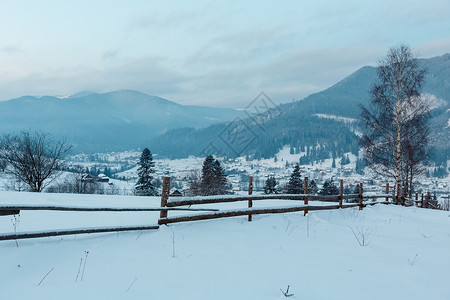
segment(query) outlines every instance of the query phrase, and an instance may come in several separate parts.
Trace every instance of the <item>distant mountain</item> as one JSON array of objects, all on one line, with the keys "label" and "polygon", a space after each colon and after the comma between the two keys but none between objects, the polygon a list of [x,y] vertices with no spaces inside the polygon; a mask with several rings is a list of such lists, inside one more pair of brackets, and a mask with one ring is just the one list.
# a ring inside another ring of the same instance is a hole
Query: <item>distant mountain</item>
[{"label": "distant mountain", "polygon": [[[271,157],[285,145],[292,145],[294,151],[304,151],[322,145],[321,153],[315,153],[317,159],[332,154],[338,156],[347,151],[357,153],[359,148],[356,134],[358,130],[358,120],[360,113],[359,105],[368,105],[370,98],[370,91],[377,79],[376,68],[367,66],[362,68],[325,90],[311,95],[300,101],[284,104],[279,106],[281,114],[257,124],[251,119],[246,119],[246,114],[241,114],[242,121],[249,127],[241,126],[255,137],[245,148],[243,152],[236,153],[223,137],[227,127],[234,125],[229,123],[218,124],[205,128],[196,130],[191,128],[179,129],[165,133],[155,138],[151,143],[155,152],[168,157],[183,157],[189,155],[201,155],[211,142],[215,148],[229,156],[244,155],[252,155],[256,157]],[[443,56],[420,60],[421,65],[428,71],[425,81],[424,93],[430,95],[434,105],[431,122],[437,149],[434,159],[444,161],[450,158],[450,112],[449,108],[450,98],[450,53]]]},{"label": "distant mountain", "polygon": [[[360,104],[367,105],[370,99],[370,91],[372,87],[377,80],[377,68],[367,66],[358,70],[329,88],[317,93],[310,95],[301,101],[283,105],[287,111],[290,108],[306,110],[312,113],[321,113],[337,115],[347,117],[358,118],[360,111],[354,107]],[[438,99],[441,99],[441,107],[450,104],[450,53],[445,55],[427,59],[420,59],[419,62],[427,71],[423,93],[433,95]]]},{"label": "distant mountain", "polygon": [[158,135],[172,129],[188,126],[195,128],[200,128],[216,123],[232,120],[239,112],[229,109],[182,105],[159,97],[147,95],[136,91],[125,90],[101,94],[84,92],[72,96],[59,98],[50,96],[38,97],[27,96],[5,101],[0,101],[0,133],[11,132],[29,129],[40,129],[65,138],[75,146],[74,152],[94,152],[117,151],[146,146],[146,142]]}]

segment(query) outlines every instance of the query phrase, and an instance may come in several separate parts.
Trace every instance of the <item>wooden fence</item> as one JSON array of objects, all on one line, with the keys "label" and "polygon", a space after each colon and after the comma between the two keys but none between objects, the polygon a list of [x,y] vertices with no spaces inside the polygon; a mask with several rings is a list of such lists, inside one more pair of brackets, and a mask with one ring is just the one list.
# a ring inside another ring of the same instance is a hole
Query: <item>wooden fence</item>
[{"label": "wooden fence", "polygon": [[[305,216],[310,211],[336,209],[354,207],[358,207],[361,211],[365,206],[379,203],[386,204],[393,203],[388,200],[395,197],[388,194],[389,190],[389,186],[387,183],[387,193],[379,195],[363,195],[363,184],[360,183],[359,194],[343,195],[343,180],[340,180],[340,191],[339,195],[332,195],[328,196],[308,194],[308,177],[304,178],[305,194],[282,194],[260,195],[256,196],[252,195],[252,184],[253,180],[250,175],[248,195],[210,196],[198,197],[176,198],[169,200],[167,195],[170,184],[170,177],[165,177],[163,183],[163,190],[161,204],[161,208],[198,205],[205,204],[214,204],[248,201],[248,208],[228,210],[221,210],[217,212],[213,212],[191,215],[168,217],[167,211],[161,211],[160,217],[158,221],[159,225],[172,223],[193,221],[240,216],[248,215],[248,221],[252,221],[252,215],[282,213],[304,211]],[[253,207],[253,201],[260,200],[282,200],[303,201],[302,205],[284,207],[262,208],[257,208]],[[308,205],[310,201],[333,202],[337,204],[331,205]],[[367,202],[363,201],[368,199],[375,200],[382,197],[386,201]],[[349,200],[356,199],[358,203],[344,203],[344,200]]]},{"label": "wooden fence", "polygon": [[[418,200],[418,194],[415,195],[415,199],[396,198],[389,194],[389,184],[386,184],[386,193],[378,195],[364,195],[362,182],[358,194],[343,195],[343,180],[340,180],[340,195],[323,196],[308,194],[308,177],[304,178],[305,194],[294,194],[253,195],[253,179],[250,175],[248,195],[232,195],[173,198],[169,200],[170,177],[163,177],[163,188],[160,207],[102,207],[52,206],[26,205],[18,206],[0,205],[0,215],[8,215],[19,214],[21,210],[41,210],[87,212],[115,212],[160,211],[160,216],[158,220],[159,225],[173,223],[212,219],[241,216],[248,216],[248,221],[252,221],[252,215],[284,213],[304,211],[304,216],[310,211],[358,207],[361,211],[366,205],[396,203],[404,204],[410,202],[425,207],[424,198],[422,194],[422,200]],[[12,240],[65,235],[138,230],[144,230],[159,229],[158,225],[143,225],[141,226],[125,226],[54,230],[34,232],[0,234],[0,240]],[[281,207],[259,208],[253,207],[253,202],[262,200],[289,200],[303,203],[298,205]],[[194,205],[228,203],[243,201],[248,203],[248,208],[221,210],[214,208],[190,208]],[[168,211],[203,212],[198,214],[168,217]],[[318,201],[335,204],[310,205],[308,201]],[[345,200],[355,199],[354,203],[344,203]],[[379,198],[385,201],[373,201]]]}]

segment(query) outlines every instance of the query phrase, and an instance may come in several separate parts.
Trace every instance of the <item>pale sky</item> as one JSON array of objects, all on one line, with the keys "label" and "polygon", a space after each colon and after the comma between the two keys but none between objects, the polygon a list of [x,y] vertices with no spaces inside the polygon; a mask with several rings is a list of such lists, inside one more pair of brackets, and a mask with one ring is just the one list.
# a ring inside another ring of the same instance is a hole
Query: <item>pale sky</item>
[{"label": "pale sky", "polygon": [[0,0],[0,101],[25,95],[46,95],[65,96],[82,91],[105,92],[123,89],[133,89],[149,94],[163,97],[181,104],[189,104],[237,108],[246,107],[262,90],[277,103],[301,99],[310,94],[326,88],[365,65],[373,65],[393,46],[404,43],[412,47],[420,57],[431,57],[450,52],[450,0],[407,1],[221,1],[87,1],[44,1]]}]

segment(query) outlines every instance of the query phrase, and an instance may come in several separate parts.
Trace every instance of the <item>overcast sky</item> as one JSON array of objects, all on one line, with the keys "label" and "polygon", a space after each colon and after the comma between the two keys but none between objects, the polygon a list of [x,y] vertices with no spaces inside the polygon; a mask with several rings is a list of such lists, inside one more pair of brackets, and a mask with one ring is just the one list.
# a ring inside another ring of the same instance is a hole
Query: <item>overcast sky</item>
[{"label": "overcast sky", "polygon": [[413,48],[420,57],[431,57],[450,52],[450,0],[406,1],[224,1],[220,4],[215,1],[66,1],[44,1],[0,0],[0,101],[24,95],[53,95],[64,96],[82,91],[103,92],[124,89],[133,89],[172,100],[178,103],[239,108],[244,107],[262,91],[278,103],[301,99],[310,94],[326,88],[365,65],[375,65],[391,46],[405,43]]}]

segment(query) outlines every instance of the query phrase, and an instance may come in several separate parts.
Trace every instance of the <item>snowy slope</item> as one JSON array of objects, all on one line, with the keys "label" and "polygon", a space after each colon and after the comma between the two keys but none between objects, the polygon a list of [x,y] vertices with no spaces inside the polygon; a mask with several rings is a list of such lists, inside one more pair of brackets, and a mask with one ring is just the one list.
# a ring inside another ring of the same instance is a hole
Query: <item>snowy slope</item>
[{"label": "snowy slope", "polygon": [[[303,212],[278,215],[255,216],[250,224],[245,217],[177,224],[161,227],[156,231],[69,236],[18,241],[19,247],[12,241],[0,242],[0,281],[2,299],[285,299],[280,290],[290,286],[291,299],[450,299],[448,280],[450,276],[450,218],[448,212],[379,205],[361,210],[353,209],[311,212],[304,218]],[[155,224],[159,213],[98,213],[22,212],[16,231],[81,226],[140,224]],[[69,195],[0,192],[0,204],[25,203],[124,206],[158,206],[158,198],[117,196]],[[370,230],[369,246],[361,247],[351,231]],[[12,216],[0,216],[0,233],[13,232]]]}]

